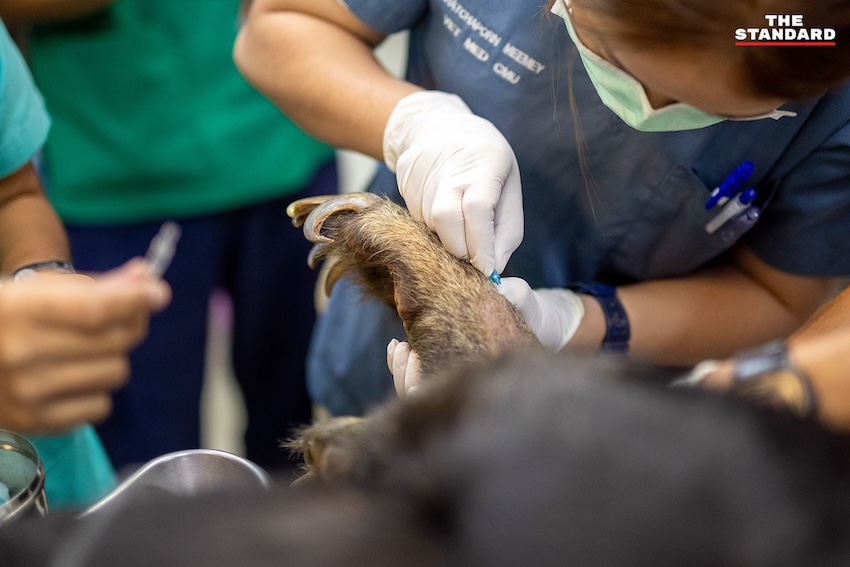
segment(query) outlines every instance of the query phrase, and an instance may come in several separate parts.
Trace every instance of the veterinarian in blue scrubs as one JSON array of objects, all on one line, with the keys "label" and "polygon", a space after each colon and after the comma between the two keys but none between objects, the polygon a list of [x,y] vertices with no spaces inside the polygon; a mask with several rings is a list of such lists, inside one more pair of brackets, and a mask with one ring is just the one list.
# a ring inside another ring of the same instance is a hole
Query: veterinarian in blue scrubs
[{"label": "veterinarian in blue scrubs", "polygon": [[0,427],[26,434],[37,450],[46,470],[45,488],[50,509],[84,507],[106,494],[115,484],[113,469],[95,431],[86,423],[103,418],[109,411],[109,391],[126,381],[127,352],[143,338],[151,312],[164,308],[171,296],[167,284],[150,279],[142,262],[131,262],[109,274],[95,278],[72,273],[67,242],[61,225],[45,198],[31,160],[44,142],[51,123],[23,60],[4,27],[0,23],[0,272],[4,278],[0,282]]},{"label": "veterinarian in blue scrubs", "polygon": [[[850,274],[850,86],[850,21],[830,7],[801,0],[761,3],[759,10],[801,15],[807,29],[834,30],[836,45],[791,47],[736,46],[736,30],[782,24],[736,0],[706,2],[701,11],[677,9],[678,1],[558,0],[551,13],[538,2],[466,0],[318,0],[308,4],[291,0],[256,0],[236,47],[236,60],[245,75],[309,132],[333,144],[362,151],[383,161],[369,190],[406,202],[413,215],[435,230],[449,250],[472,261],[483,273],[501,272],[504,290],[548,348],[585,347],[625,351],[660,364],[687,365],[792,333],[831,294],[834,277]],[[350,286],[338,285],[314,337],[310,362],[312,395],[335,413],[359,413],[391,390],[383,345],[404,335],[393,312],[374,302],[362,302]],[[411,30],[406,81],[391,78],[372,58],[371,49],[389,33]],[[731,187],[728,204],[712,199],[714,188]]]}]

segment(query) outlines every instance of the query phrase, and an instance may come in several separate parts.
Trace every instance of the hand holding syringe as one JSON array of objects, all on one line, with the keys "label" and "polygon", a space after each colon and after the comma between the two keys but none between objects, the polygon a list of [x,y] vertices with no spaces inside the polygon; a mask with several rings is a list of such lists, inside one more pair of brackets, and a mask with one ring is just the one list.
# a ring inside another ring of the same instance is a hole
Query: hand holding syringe
[{"label": "hand holding syringe", "polygon": [[[0,321],[15,333],[0,333],[0,427],[30,433],[65,429],[103,420],[106,416],[112,391],[125,385],[128,379],[129,354],[146,336],[152,316],[166,308],[171,300],[171,287],[161,278],[173,257],[180,230],[176,223],[166,222],[153,239],[144,258],[135,258],[112,270],[96,274],[68,274],[45,271],[28,280],[14,281],[0,288]],[[27,396],[12,395],[25,390],[32,393]]]},{"label": "hand holding syringe", "polygon": [[145,255],[144,260],[148,266],[151,277],[157,279],[162,277],[173,259],[176,249],[176,244],[180,237],[181,231],[180,227],[175,221],[166,221],[161,227],[159,231],[152,240]]}]

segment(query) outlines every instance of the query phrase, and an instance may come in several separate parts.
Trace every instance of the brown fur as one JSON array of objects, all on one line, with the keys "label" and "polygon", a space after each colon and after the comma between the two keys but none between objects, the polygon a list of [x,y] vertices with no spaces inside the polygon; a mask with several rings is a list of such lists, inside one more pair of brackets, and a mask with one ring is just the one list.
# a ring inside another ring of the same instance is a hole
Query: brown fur
[{"label": "brown fur", "polygon": [[458,259],[446,251],[435,234],[412,218],[406,210],[388,200],[382,200],[359,212],[346,211],[327,218],[320,233],[334,240],[325,246],[318,257],[326,257],[332,265],[331,276],[346,274],[370,293],[397,310],[403,322],[411,349],[419,355],[423,376],[431,376],[459,363],[493,356],[519,344],[537,344],[536,338],[513,307],[496,289],[492,282],[469,263]]},{"label": "brown fur", "polygon": [[[485,360],[512,349],[527,348],[542,350],[536,338],[516,310],[497,290],[491,281],[470,264],[451,255],[429,229],[412,218],[406,210],[384,198],[360,210],[351,211],[351,197],[341,195],[330,199],[338,204],[337,211],[320,220],[316,233],[333,241],[319,244],[315,258],[324,258],[329,264],[330,287],[342,275],[350,277],[366,291],[396,309],[403,322],[411,348],[419,357],[422,380],[430,380],[450,372],[459,365]],[[300,431],[285,446],[303,456],[308,470],[326,477],[340,477],[351,473],[362,454],[369,452],[376,439],[391,432],[351,418],[343,418],[316,424]],[[305,208],[314,207],[321,198],[312,200]]]}]

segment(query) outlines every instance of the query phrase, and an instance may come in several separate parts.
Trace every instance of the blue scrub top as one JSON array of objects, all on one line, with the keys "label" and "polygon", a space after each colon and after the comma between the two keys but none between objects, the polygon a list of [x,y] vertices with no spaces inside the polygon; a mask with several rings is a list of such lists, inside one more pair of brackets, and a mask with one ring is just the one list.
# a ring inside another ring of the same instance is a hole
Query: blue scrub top
[{"label": "blue scrub top", "polygon": [[[850,88],[847,84],[818,99],[783,105],[798,117],[722,123],[699,130],[667,133],[642,133],[628,126],[600,101],[561,19],[548,13],[538,0],[346,0],[346,5],[369,26],[383,33],[411,29],[407,78],[422,87],[459,94],[475,113],[492,121],[514,147],[521,173],[526,237],[508,265],[506,275],[522,276],[534,287],[563,287],[573,282],[602,281],[616,285],[645,280],[686,275],[720,257],[738,242],[745,241],[762,260],[783,271],[808,276],[845,276],[850,274]],[[401,330],[390,322],[394,316],[375,305],[357,306],[355,296],[344,288],[331,299],[328,315],[319,324],[311,353],[309,381],[317,399],[337,412],[366,391],[370,400],[391,388],[384,360],[386,341]],[[709,235],[704,227],[719,211],[704,209],[711,191],[747,159],[756,169],[746,185],[757,188],[763,215],[748,231],[732,223]],[[370,190],[398,199],[395,176],[382,166]],[[386,329],[370,338],[363,331],[372,327]]]},{"label": "blue scrub top", "polygon": [[[701,130],[669,133],[642,133],[631,128],[600,102],[561,19],[544,11],[539,1],[479,0],[352,0],[345,2],[366,24],[386,34],[411,27],[408,79],[418,85],[459,94],[475,113],[492,121],[507,138],[516,153],[522,178],[526,222],[524,242],[513,257],[508,272],[526,278],[532,286],[563,286],[574,281],[605,280],[615,284],[688,274],[730,248],[741,235],[707,234],[703,226],[717,214],[704,208],[709,192],[746,159],[757,168],[748,183],[761,193],[756,203],[766,210],[746,240],[764,261],[784,271],[809,276],[841,276],[850,274],[850,131],[850,87],[845,86],[820,99],[781,107],[798,112],[798,117],[748,122],[725,122]],[[395,193],[395,178],[385,169],[375,181],[374,190]],[[576,103],[575,115],[570,107],[571,89]],[[582,171],[579,156],[586,158],[587,169]]]}]

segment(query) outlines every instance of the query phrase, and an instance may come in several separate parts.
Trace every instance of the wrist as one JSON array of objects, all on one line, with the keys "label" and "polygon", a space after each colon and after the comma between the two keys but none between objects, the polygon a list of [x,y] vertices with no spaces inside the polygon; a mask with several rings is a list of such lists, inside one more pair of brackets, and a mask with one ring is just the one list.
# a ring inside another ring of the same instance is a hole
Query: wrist
[{"label": "wrist", "polygon": [[817,400],[809,375],[791,361],[787,345],[784,341],[774,341],[738,354],[733,358],[734,368],[732,386],[733,391],[745,397],[772,405],[784,406],[803,416],[809,416],[817,412]]},{"label": "wrist", "polygon": [[585,314],[578,329],[569,343],[569,347],[573,349],[592,350],[598,350],[605,336],[606,330],[605,316],[600,304],[593,296],[582,294],[577,294],[583,305]]},{"label": "wrist", "polygon": [[579,294],[585,304],[585,312],[592,314],[582,335],[582,344],[610,352],[624,353],[628,351],[631,332],[629,319],[624,307],[620,301],[615,287],[602,284],[595,283],[591,284],[576,284],[568,287]]},{"label": "wrist", "polygon": [[584,303],[579,295],[567,289],[559,289],[543,288],[535,291],[541,304],[540,308],[541,328],[549,330],[539,339],[548,352],[558,352],[571,342],[578,330],[585,315],[585,308]]},{"label": "wrist", "polygon": [[74,274],[76,272],[73,266],[70,262],[63,260],[50,260],[27,264],[19,267],[10,274],[10,279],[14,281],[24,281],[33,277],[36,273],[43,272],[50,272],[68,274]]}]

